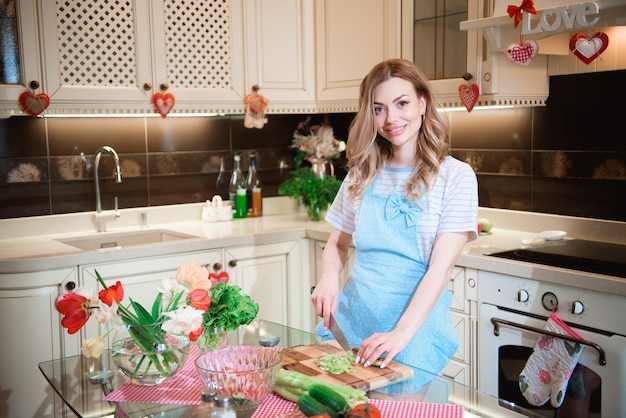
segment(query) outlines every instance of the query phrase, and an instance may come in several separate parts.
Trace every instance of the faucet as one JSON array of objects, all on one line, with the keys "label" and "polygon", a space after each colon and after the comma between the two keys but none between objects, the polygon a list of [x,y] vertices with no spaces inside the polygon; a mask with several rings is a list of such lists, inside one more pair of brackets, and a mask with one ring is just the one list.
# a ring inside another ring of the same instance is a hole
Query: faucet
[{"label": "faucet", "polygon": [[116,183],[122,183],[121,168],[119,162],[119,157],[116,151],[111,146],[103,146],[98,149],[95,155],[94,166],[96,197],[96,213],[95,217],[98,225],[98,232],[102,232],[106,231],[106,219],[115,219],[120,217],[120,213],[118,209],[117,196],[115,198],[115,209],[112,215],[102,214],[101,199],[99,184],[99,174],[98,174],[101,155],[104,151],[110,153],[114,159],[116,167]]}]

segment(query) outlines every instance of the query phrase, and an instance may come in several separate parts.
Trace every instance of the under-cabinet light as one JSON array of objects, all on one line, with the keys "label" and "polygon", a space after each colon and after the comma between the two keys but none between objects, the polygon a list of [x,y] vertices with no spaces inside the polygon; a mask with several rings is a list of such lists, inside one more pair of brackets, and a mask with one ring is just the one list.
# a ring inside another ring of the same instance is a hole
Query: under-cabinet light
[{"label": "under-cabinet light", "polygon": [[[43,117],[48,118],[136,118],[140,117],[151,118],[159,118],[162,116],[157,113],[95,113],[91,114],[87,113],[80,113],[72,114],[68,113],[66,114],[44,114]],[[208,117],[223,116],[226,114],[218,113],[169,113],[166,118],[179,117]]]},{"label": "under-cabinet light", "polygon": [[[485,106],[477,106],[473,108],[473,111],[480,110],[487,110],[506,109],[510,108],[521,107],[514,105],[489,105]],[[438,108],[439,111],[444,112],[452,112],[467,111],[466,107],[461,106],[459,107],[442,107]]]}]

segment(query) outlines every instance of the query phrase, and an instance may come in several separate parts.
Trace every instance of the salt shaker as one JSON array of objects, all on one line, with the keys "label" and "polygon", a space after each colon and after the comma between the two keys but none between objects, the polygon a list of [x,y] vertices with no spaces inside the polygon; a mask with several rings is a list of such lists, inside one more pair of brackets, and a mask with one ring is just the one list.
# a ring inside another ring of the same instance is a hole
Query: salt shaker
[{"label": "salt shaker", "polygon": [[215,408],[215,397],[217,393],[215,390],[206,390],[201,392],[201,403],[198,407],[196,413],[196,418],[211,418]]},{"label": "salt shaker", "polygon": [[212,418],[236,418],[236,412],[232,407],[230,397],[225,394],[217,394],[214,399],[215,403],[214,409],[211,415]]}]

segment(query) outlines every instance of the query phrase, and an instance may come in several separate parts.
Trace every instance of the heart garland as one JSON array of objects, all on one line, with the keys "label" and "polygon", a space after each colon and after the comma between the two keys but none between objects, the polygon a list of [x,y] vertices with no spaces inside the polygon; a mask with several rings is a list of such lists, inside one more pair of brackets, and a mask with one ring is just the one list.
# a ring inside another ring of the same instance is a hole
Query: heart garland
[{"label": "heart garland", "polygon": [[466,108],[468,112],[471,112],[473,108],[477,102],[479,97],[479,88],[477,84],[473,83],[471,85],[463,84],[459,85],[459,96],[463,104]]},{"label": "heart garland", "polygon": [[173,108],[175,103],[175,99],[173,94],[169,93],[163,94],[159,92],[153,94],[152,98],[152,102],[155,108],[160,114],[162,118],[166,118],[168,114]]},{"label": "heart garland", "polygon": [[590,37],[580,32],[575,34],[570,38],[569,47],[572,52],[584,63],[588,65],[607,49],[609,40],[608,36],[601,31]]},{"label": "heart garland", "polygon": [[48,108],[50,101],[49,96],[43,93],[36,94],[36,95],[28,91],[24,91],[19,97],[19,102],[23,110],[35,118]]},{"label": "heart garland", "polygon": [[520,44],[514,43],[509,44],[506,49],[505,54],[506,57],[510,62],[524,66],[528,66],[535,58],[538,52],[538,44],[532,40],[528,40]]}]

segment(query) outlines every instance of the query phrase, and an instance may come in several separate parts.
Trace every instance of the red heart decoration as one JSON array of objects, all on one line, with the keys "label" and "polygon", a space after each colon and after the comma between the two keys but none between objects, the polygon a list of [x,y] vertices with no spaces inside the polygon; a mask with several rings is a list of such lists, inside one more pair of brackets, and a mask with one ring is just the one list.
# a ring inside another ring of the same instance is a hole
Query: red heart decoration
[{"label": "red heart decoration", "polygon": [[602,32],[598,32],[594,36],[589,37],[582,33],[575,33],[570,39],[569,47],[572,52],[583,62],[588,65],[602,53],[607,48],[609,40],[608,36]]},{"label": "red heart decoration", "polygon": [[155,93],[152,97],[152,102],[155,108],[160,114],[164,119],[174,106],[175,102],[174,94],[168,93],[164,95],[161,93]]},{"label": "red heart decoration", "polygon": [[19,97],[19,102],[23,110],[31,115],[31,116],[36,117],[44,111],[48,107],[50,103],[50,99],[46,94],[42,93],[35,95],[25,90]]},{"label": "red heart decoration", "polygon": [[538,44],[532,40],[528,40],[521,45],[519,44],[513,43],[507,46],[505,53],[506,57],[510,62],[525,66],[527,66],[533,61],[536,56],[538,52]]},{"label": "red heart decoration", "polygon": [[471,85],[463,84],[459,85],[459,96],[463,104],[470,113],[477,102],[479,97],[479,89],[477,84],[473,83]]}]

